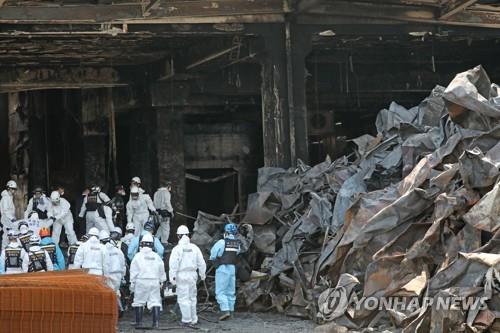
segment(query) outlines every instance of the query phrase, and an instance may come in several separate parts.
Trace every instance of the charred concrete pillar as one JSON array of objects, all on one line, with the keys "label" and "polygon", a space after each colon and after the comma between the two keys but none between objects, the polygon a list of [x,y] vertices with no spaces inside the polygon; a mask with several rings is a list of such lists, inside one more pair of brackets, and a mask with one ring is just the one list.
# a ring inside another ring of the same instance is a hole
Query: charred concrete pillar
[{"label": "charred concrete pillar", "polygon": [[106,89],[82,89],[82,119],[83,141],[84,167],[84,180],[87,187],[95,183],[105,189],[110,185],[107,182],[107,174],[106,167],[108,139],[108,112],[106,111],[109,104],[107,100],[108,96]]},{"label": "charred concrete pillar", "polygon": [[10,167],[10,179],[15,180],[18,186],[14,199],[16,210],[16,217],[21,219],[27,204],[27,199],[26,194],[28,190],[29,160],[29,122],[28,109],[24,106],[26,105],[19,93],[9,93],[8,102],[8,131],[9,145]]},{"label": "charred concrete pillar", "polygon": [[157,181],[155,163],[155,148],[154,135],[156,127],[155,121],[155,111],[150,107],[144,107],[132,111],[131,115],[129,132],[130,138],[130,177],[140,177],[144,189],[151,195],[154,193]]},{"label": "charred concrete pillar", "polygon": [[306,85],[307,73],[305,64],[307,55],[311,52],[312,46],[312,30],[305,26],[299,26],[288,21],[285,26],[287,60],[288,96],[290,119],[290,130],[292,153],[292,165],[295,165],[296,159],[300,159],[307,163],[309,159],[308,134],[308,120],[306,94]]},{"label": "charred concrete pillar", "polygon": [[261,75],[262,79],[261,86],[262,108],[263,134],[264,166],[287,167],[291,166],[291,158],[289,112],[287,86],[287,72],[285,40],[285,32],[282,25],[273,27],[263,34],[265,45],[265,55],[261,61]]},{"label": "charred concrete pillar", "polygon": [[30,171],[29,176],[30,186],[32,190],[35,186],[40,186],[44,188],[48,191],[47,166],[48,159],[47,155],[46,138],[46,126],[47,122],[45,94],[40,91],[24,92],[20,96],[24,101],[23,103],[29,112],[29,130],[30,142],[29,146],[30,160]]},{"label": "charred concrete pillar", "polygon": [[[152,103],[156,111],[156,144],[159,185],[168,180],[172,182],[172,204],[175,211],[179,212],[186,213],[186,191],[185,168],[184,125],[183,113],[185,106],[183,105],[185,97],[189,94],[189,85],[184,83],[176,83],[165,81],[153,84],[151,89]],[[177,215],[171,227],[171,234],[174,234],[178,225],[187,223],[184,217]]]},{"label": "charred concrete pillar", "polygon": [[306,97],[305,84],[306,77],[305,58],[310,51],[311,43],[311,33],[306,29],[302,29],[288,22],[283,25],[266,26],[261,32],[264,42],[265,56],[261,58],[262,78],[261,88],[262,104],[264,164],[268,166],[288,167],[296,164],[297,157],[308,162],[308,143]]},{"label": "charred concrete pillar", "polygon": [[[157,117],[157,153],[159,177],[160,185],[167,180],[172,181],[172,203],[175,211],[185,212],[186,187],[185,180],[184,149],[184,131],[182,110],[166,108],[158,108],[156,113]],[[180,221],[178,216],[176,222]]]}]

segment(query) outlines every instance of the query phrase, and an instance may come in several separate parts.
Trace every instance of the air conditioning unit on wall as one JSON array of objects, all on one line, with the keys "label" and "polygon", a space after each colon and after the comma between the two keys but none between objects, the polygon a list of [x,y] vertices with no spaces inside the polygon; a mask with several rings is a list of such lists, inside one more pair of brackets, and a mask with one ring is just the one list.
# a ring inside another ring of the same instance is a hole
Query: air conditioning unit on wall
[{"label": "air conditioning unit on wall", "polygon": [[319,136],[331,134],[334,132],[334,126],[335,126],[334,122],[333,111],[332,110],[328,111],[313,111],[308,113],[308,123],[309,135]]}]

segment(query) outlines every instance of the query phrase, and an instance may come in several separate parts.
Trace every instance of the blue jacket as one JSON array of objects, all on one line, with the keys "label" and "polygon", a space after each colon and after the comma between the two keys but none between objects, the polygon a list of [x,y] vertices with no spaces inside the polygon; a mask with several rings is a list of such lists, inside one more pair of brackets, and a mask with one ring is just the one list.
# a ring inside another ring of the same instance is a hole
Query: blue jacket
[{"label": "blue jacket", "polygon": [[44,237],[40,242],[40,246],[43,246],[51,244],[55,244],[56,249],[56,262],[53,263],[54,270],[64,270],[65,268],[65,262],[63,253],[60,248],[58,244],[56,244],[55,243],[51,237]]},{"label": "blue jacket", "polygon": [[[139,249],[139,240],[140,236],[133,237],[128,247],[128,257],[131,262],[133,258],[138,251]],[[154,250],[163,260],[164,249],[163,245],[157,237],[154,237]],[[141,234],[143,236],[148,232],[143,230]]]},{"label": "blue jacket", "polygon": [[[213,261],[222,256],[224,252],[225,248],[225,242],[223,238],[215,243],[210,252],[210,260]],[[220,265],[217,269],[217,271],[219,271],[227,273],[233,275],[235,274],[235,265]],[[232,239],[236,239],[236,237],[232,235],[229,235],[225,238]],[[241,248],[238,248],[238,253],[240,252]]]}]

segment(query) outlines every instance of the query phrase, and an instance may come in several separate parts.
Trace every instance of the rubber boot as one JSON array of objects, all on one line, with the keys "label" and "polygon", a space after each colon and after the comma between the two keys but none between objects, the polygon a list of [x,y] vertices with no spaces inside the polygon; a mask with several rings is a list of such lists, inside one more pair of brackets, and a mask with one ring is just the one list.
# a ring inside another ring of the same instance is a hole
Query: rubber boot
[{"label": "rubber boot", "polygon": [[219,321],[223,321],[229,319],[231,315],[229,311],[224,311],[226,312],[222,312],[221,316],[219,317]]},{"label": "rubber boot", "polygon": [[136,307],[134,308],[135,312],[135,323],[132,324],[137,327],[142,327],[143,325],[143,321],[144,307]]},{"label": "rubber boot", "polygon": [[155,328],[159,328],[160,309],[160,307],[153,307],[152,311],[153,323],[152,327]]}]

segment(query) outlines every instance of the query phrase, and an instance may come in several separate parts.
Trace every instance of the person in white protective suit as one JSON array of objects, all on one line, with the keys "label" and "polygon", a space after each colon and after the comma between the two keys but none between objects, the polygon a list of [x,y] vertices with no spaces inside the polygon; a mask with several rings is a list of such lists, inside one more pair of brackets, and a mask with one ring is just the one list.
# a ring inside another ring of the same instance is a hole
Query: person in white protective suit
[{"label": "person in white protective suit", "polygon": [[189,237],[189,231],[186,226],[182,225],[177,228],[177,235],[179,239],[178,245],[173,248],[169,262],[169,278],[171,283],[176,286],[177,301],[179,305],[182,315],[182,325],[187,326],[196,325],[198,321],[197,312],[197,280],[199,275],[201,280],[205,280],[206,274],[206,264],[201,251],[196,245],[191,243]]},{"label": "person in white protective suit", "polygon": [[156,209],[149,195],[144,193],[140,193],[139,188],[135,186],[132,186],[130,192],[130,196],[131,198],[128,202],[126,206],[127,216],[127,223],[133,223],[135,227],[135,236],[140,235],[142,231],[144,225],[148,220],[151,213],[156,212]]},{"label": "person in white protective suit", "polygon": [[2,250],[6,247],[8,243],[8,230],[14,228],[14,224],[13,224],[16,220],[16,208],[14,204],[14,194],[17,189],[17,185],[15,181],[11,180],[6,183],[6,189],[1,192],[0,207],[0,213],[1,217],[0,221],[3,227],[2,246]]},{"label": "person in white protective suit", "polygon": [[160,216],[160,225],[157,233],[157,237],[159,238],[162,243],[167,244],[169,239],[170,231],[170,222],[174,215],[174,211],[171,202],[171,183],[166,181],[165,186],[159,188],[155,193],[153,199],[154,206],[156,207],[157,211]]},{"label": "person in white protective suit", "polygon": [[16,231],[12,230],[9,230],[8,235],[9,243],[6,248],[2,250],[0,257],[0,274],[16,274],[29,272],[28,271],[29,260],[27,252],[23,248],[17,238],[18,235]]},{"label": "person in white protective suit", "polygon": [[29,199],[27,207],[24,213],[24,220],[30,219],[33,214],[37,214],[39,220],[40,228],[49,228],[52,226],[53,220],[49,219],[48,215],[51,205],[49,198],[47,198],[43,189],[39,185],[33,189],[33,196]]},{"label": "person in white protective suit", "polygon": [[135,227],[133,223],[127,223],[126,228],[126,234],[121,238],[121,242],[126,245],[129,246],[132,240],[135,236]]},{"label": "person in white protective suit", "polygon": [[40,247],[40,238],[38,234],[33,234],[30,238],[30,247],[28,253],[29,263],[28,268],[28,272],[53,271],[53,265],[52,261],[48,252]]},{"label": "person in white protective suit", "polygon": [[141,179],[138,177],[136,176],[132,178],[130,182],[130,190],[133,187],[135,187],[139,188],[139,193],[143,194],[145,191],[142,187]]},{"label": "person in white protective suit", "polygon": [[53,229],[52,238],[55,244],[59,244],[61,231],[63,226],[68,239],[69,245],[77,244],[77,238],[74,229],[74,222],[73,217],[71,211],[71,206],[69,202],[65,199],[61,197],[60,192],[56,191],[53,191],[50,196],[51,204],[52,204],[49,210],[48,216],[53,222]]},{"label": "person in white protective suit", "polygon": [[131,263],[130,270],[130,292],[134,294],[132,306],[135,310],[135,326],[141,328],[144,309],[145,304],[153,313],[153,327],[158,329],[160,312],[162,307],[161,290],[163,284],[166,280],[166,274],[164,264],[160,256],[153,251],[153,238],[148,232],[142,239],[140,244],[141,250],[134,257]]},{"label": "person in white protective suit", "polygon": [[120,288],[123,277],[125,276],[126,270],[125,258],[121,250],[116,247],[115,241],[111,239],[107,231],[101,229],[99,236],[100,241],[105,247],[106,252],[105,263],[107,273],[105,276],[107,285],[112,289],[113,289],[117,296],[117,302],[120,314],[124,311],[120,301]]},{"label": "person in white protective suit", "polygon": [[87,234],[91,228],[95,227],[99,230],[106,230],[110,232],[114,226],[113,221],[113,213],[111,208],[106,205],[111,199],[103,192],[101,190],[99,186],[93,186],[90,192],[85,196],[79,215],[80,219],[85,217],[86,227]]},{"label": "person in white protective suit", "polygon": [[75,255],[74,264],[74,268],[79,269],[79,268],[88,269],[88,274],[99,275],[107,275],[107,267],[105,266],[106,252],[104,245],[101,244],[98,238],[99,236],[99,230],[96,228],[91,228],[88,233],[89,239],[85,243],[81,244],[77,251]]}]

